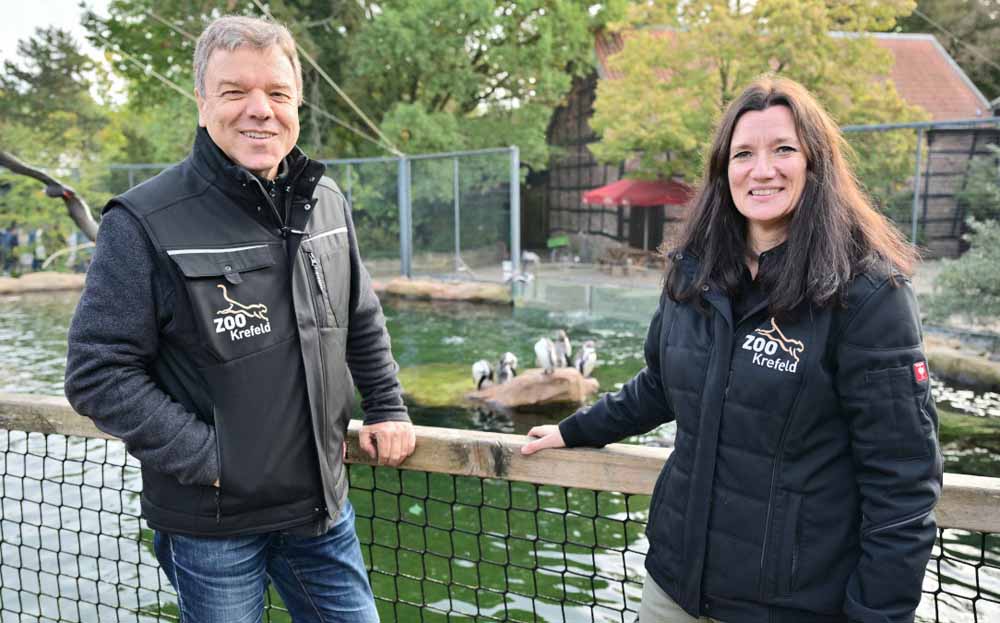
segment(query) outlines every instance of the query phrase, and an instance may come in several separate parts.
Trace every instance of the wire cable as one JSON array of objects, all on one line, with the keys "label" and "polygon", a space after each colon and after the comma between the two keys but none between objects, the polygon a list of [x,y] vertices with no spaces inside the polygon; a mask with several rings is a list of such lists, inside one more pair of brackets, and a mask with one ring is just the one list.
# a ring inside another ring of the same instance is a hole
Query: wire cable
[{"label": "wire cable", "polygon": [[918,9],[914,8],[913,13],[917,15],[932,25],[948,35],[957,43],[963,46],[983,61],[995,69],[1000,70],[1000,65],[982,53],[974,46],[966,42]]},{"label": "wire cable", "polygon": [[150,9],[146,9],[146,13],[151,17],[163,24],[175,32],[183,36],[193,42],[197,42],[197,37],[183,30],[157,14]]},{"label": "wire cable", "polygon": [[148,64],[143,62],[137,58],[121,49],[118,45],[112,42],[101,35],[97,35],[98,38],[106,43],[113,52],[120,55],[140,68],[145,72],[153,76],[191,101],[197,102],[196,98],[190,92],[154,70],[150,68]]},{"label": "wire cable", "polygon": [[[382,141],[385,147],[395,155],[401,157],[404,155],[355,103],[318,64],[306,50],[296,42],[296,47],[298,51],[330,86],[335,90],[354,111]],[[253,0],[254,4],[269,18],[276,21],[269,9],[258,0]]]},{"label": "wire cable", "polygon": [[[315,104],[303,98],[302,102],[306,107],[323,117],[348,130],[360,137],[384,149],[387,147],[381,142],[375,138],[361,130],[353,126]],[[198,38],[179,27],[171,23],[151,10],[145,10],[149,16],[163,24],[175,32],[191,41],[197,41]]]}]

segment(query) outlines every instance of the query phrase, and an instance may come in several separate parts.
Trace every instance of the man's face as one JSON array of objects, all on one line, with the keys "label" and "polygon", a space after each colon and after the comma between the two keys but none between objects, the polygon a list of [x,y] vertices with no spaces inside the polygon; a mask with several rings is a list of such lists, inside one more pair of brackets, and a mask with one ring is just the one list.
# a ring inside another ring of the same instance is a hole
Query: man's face
[{"label": "man's face", "polygon": [[218,49],[211,54],[205,74],[205,95],[196,93],[199,112],[199,124],[206,128],[214,143],[235,162],[261,177],[272,180],[277,174],[280,163],[296,144],[299,135],[298,104],[299,97],[292,63],[276,45],[260,50],[245,46],[232,51]]}]

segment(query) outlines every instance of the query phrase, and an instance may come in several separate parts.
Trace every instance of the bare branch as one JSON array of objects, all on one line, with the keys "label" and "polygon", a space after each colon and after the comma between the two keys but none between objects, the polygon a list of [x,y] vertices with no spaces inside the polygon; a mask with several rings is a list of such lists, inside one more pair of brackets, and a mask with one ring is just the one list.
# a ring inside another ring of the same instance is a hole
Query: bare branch
[{"label": "bare branch", "polygon": [[96,240],[98,225],[94,219],[87,204],[74,190],[42,171],[34,168],[22,162],[6,151],[0,149],[0,166],[6,167],[13,173],[33,178],[45,184],[46,195],[53,198],[62,198],[67,207],[70,216],[84,234],[92,241]]}]

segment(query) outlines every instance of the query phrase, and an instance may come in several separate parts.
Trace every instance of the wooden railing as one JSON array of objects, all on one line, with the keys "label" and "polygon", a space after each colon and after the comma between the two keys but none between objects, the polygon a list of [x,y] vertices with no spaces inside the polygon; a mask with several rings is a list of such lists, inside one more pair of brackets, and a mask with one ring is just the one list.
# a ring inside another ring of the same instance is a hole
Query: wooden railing
[{"label": "wooden railing", "polygon": [[[634,621],[646,544],[641,534],[648,516],[648,496],[671,450],[620,444],[598,449],[550,449],[526,458],[519,453],[526,436],[417,426],[417,448],[399,470],[377,469],[358,445],[359,422],[351,422],[348,438],[351,496],[357,511],[356,524],[383,623],[422,621],[426,612],[443,620],[522,621]],[[172,590],[157,569],[149,534],[139,516],[137,462],[126,458],[122,445],[95,428],[92,421],[75,413],[63,398],[0,393],[0,617],[81,621],[106,608],[155,620],[178,620]],[[992,621],[988,612],[1000,612],[1000,593],[994,583],[1000,572],[1000,479],[945,473],[943,494],[935,513],[942,530],[927,575],[918,621]],[[69,576],[61,567],[65,556],[87,559],[75,566],[80,577]],[[57,616],[46,616],[46,603],[75,604],[68,615],[56,607]],[[267,620],[284,620],[280,604],[268,605]],[[100,580],[110,591],[85,590]]]},{"label": "wooden railing", "polygon": [[[651,494],[656,479],[671,450],[623,444],[612,444],[602,449],[550,449],[527,458],[520,454],[520,447],[530,440],[520,435],[420,426],[415,426],[417,438],[416,449],[400,468],[407,470],[498,479],[631,494]],[[935,512],[940,527],[1000,534],[1000,478],[945,473],[943,494]],[[108,439],[114,439],[96,428],[90,420],[75,413],[65,399],[46,396],[0,393],[0,429]],[[348,463],[376,465],[360,448],[358,441],[360,422],[351,420],[348,436]]]}]

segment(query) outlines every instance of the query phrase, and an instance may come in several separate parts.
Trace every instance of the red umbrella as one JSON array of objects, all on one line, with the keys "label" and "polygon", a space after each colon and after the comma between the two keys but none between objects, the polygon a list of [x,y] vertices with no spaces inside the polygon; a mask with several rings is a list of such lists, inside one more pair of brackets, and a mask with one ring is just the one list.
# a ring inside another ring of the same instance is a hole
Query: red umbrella
[{"label": "red umbrella", "polygon": [[584,203],[600,205],[606,204],[648,207],[666,205],[684,205],[690,198],[693,190],[688,186],[680,182],[659,180],[648,181],[644,180],[622,179],[602,187],[591,190],[583,194],[582,199]]},{"label": "red umbrella", "polygon": [[[600,205],[623,205],[639,207],[651,207],[667,205],[682,205],[688,202],[692,194],[692,188],[680,182],[659,180],[650,181],[629,179],[622,179],[604,186],[594,189],[583,194],[582,199],[584,203]],[[647,247],[648,235],[648,217],[643,220],[644,227],[643,238],[643,247]]]}]

